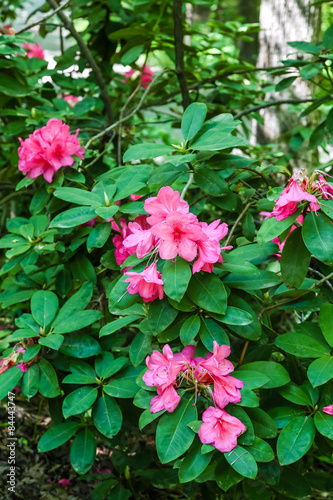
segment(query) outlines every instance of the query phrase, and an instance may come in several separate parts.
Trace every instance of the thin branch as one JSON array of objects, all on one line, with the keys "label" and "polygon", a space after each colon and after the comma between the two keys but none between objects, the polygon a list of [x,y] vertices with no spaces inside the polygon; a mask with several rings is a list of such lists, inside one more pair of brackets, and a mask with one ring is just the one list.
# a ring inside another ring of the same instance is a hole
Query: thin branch
[{"label": "thin branch", "polygon": [[183,32],[182,21],[182,0],[173,0],[173,9],[174,31],[175,50],[176,68],[177,76],[182,96],[182,103],[184,111],[188,107],[191,102],[187,82],[185,77],[184,56]]},{"label": "thin branch", "polygon": [[209,195],[207,194],[206,194],[202,196],[193,202],[189,205],[190,208],[196,204],[201,201]]},{"label": "thin branch", "polygon": [[[323,274],[317,270],[310,267],[309,266],[309,270],[321,278],[324,278],[322,279],[327,280],[324,274]],[[328,280],[327,282],[327,286],[329,286],[329,287],[333,292],[333,287],[331,283]]]},{"label": "thin branch", "polygon": [[255,173],[263,179],[269,189],[270,186],[269,183],[265,177],[262,173],[252,168],[248,167],[239,167],[239,169],[243,170],[247,170]]},{"label": "thin branch", "polygon": [[190,172],[188,181],[187,182],[181,194],[181,199],[184,199],[185,196],[187,191],[191,185],[193,181],[194,176],[193,172]]},{"label": "thin branch", "polygon": [[297,104],[309,102],[314,102],[318,100],[315,98],[309,98],[307,99],[289,99],[272,101],[259,105],[253,107],[246,110],[240,112],[235,115],[234,118],[235,120],[240,118],[246,115],[260,110],[266,108],[273,106],[278,106],[284,104]]},{"label": "thin branch", "polygon": [[34,192],[30,190],[19,190],[21,191],[16,191],[11,193],[0,200],[0,206],[4,205],[5,203],[18,196],[22,195],[26,195],[33,194]]},{"label": "thin branch", "polygon": [[57,14],[66,29],[70,32],[73,37],[77,42],[79,47],[82,54],[86,59],[90,65],[95,76],[98,87],[99,86],[101,94],[101,97],[104,103],[109,123],[112,124],[114,120],[113,113],[109,96],[108,91],[101,72],[100,69],[86,44],[80,34],[76,31],[72,22],[62,11],[58,9],[55,0],[47,0],[48,4],[53,8],[55,13],[58,10]]},{"label": "thin branch", "polygon": [[114,139],[115,133],[114,129],[110,138],[104,149],[89,163],[83,167],[86,169],[90,167],[98,161],[105,152],[109,146],[111,142]]},{"label": "thin branch", "polygon": [[39,20],[34,22],[15,33],[17,35],[29,30],[33,27],[45,22],[45,21],[53,16],[69,5],[71,0],[67,0],[62,4],[58,6],[55,7],[57,8],[51,7],[56,10],[54,10],[50,13],[49,13],[45,16]]},{"label": "thin branch", "polygon": [[319,286],[321,286],[324,282],[329,280],[333,278],[333,272],[331,273],[319,281],[310,286],[307,290],[312,290],[318,287]]},{"label": "thin branch", "polygon": [[238,367],[242,365],[249,343],[249,340],[247,340],[244,345],[241,355],[239,360]]},{"label": "thin branch", "polygon": [[253,202],[251,201],[245,206],[243,210],[238,217],[232,227],[229,233],[226,241],[224,246],[228,246],[229,243],[238,224],[245,214]]},{"label": "thin branch", "polygon": [[152,87],[157,81],[159,79],[166,73],[175,71],[172,69],[167,69],[158,75],[151,81],[149,85],[145,90],[137,106],[130,111],[126,116],[114,123],[105,128],[104,130],[92,137],[88,140],[85,146],[85,149],[88,149],[91,144],[96,140],[102,137],[110,131],[119,126],[119,124],[124,122],[131,118],[136,112],[140,110],[149,92]]}]

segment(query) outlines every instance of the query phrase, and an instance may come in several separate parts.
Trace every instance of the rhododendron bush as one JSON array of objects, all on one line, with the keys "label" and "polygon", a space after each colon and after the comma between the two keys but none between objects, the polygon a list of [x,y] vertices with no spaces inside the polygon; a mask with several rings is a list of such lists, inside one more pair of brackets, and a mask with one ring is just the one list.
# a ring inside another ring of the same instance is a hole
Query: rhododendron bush
[{"label": "rhododendron bush", "polygon": [[[292,169],[288,154],[282,156],[277,146],[251,146],[249,115],[257,118],[256,109],[244,113],[262,92],[260,77],[248,67],[252,88],[248,89],[231,58],[215,64],[217,90],[230,83],[234,97],[224,104],[204,85],[212,82],[189,51],[185,54],[194,71],[187,73],[176,58],[176,65],[152,58],[155,50],[170,53],[172,43],[179,48],[179,35],[171,35],[158,11],[153,31],[142,28],[142,2],[120,3],[119,18],[105,20],[109,43],[102,58],[96,51],[100,18],[92,17],[89,31],[68,22],[66,10],[60,10],[59,19],[75,42],[56,57],[56,67],[48,70],[43,51],[30,33],[13,31],[5,24],[0,35],[0,62],[6,71],[0,87],[2,131],[1,176],[4,191],[1,240],[2,314],[0,384],[0,398],[6,406],[8,393],[20,387],[22,400],[48,405],[50,424],[37,436],[39,453],[69,451],[73,473],[89,481],[89,470],[99,470],[103,477],[92,493],[92,499],[166,498],[253,499],[322,498],[319,492],[331,491],[328,468],[331,461],[333,441],[333,186],[331,162]],[[72,14],[82,23],[89,15],[89,8],[81,1]],[[106,480],[99,462],[100,449],[109,448]],[[76,476],[58,481],[69,493]],[[333,45],[326,37],[324,56],[331,60]],[[158,30],[164,33],[166,46],[156,44]],[[319,94],[318,107],[328,102]],[[66,70],[76,61],[75,74]],[[51,10],[57,8],[57,2],[48,1]],[[314,147],[323,145],[324,133]],[[278,75],[288,74],[286,64]],[[332,132],[331,116],[327,136]]]}]

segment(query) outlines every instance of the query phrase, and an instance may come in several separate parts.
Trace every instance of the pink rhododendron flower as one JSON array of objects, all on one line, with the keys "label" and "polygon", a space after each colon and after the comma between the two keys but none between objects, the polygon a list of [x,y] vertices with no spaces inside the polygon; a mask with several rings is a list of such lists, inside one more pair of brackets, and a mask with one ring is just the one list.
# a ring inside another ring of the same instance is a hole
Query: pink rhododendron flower
[{"label": "pink rhododendron flower", "polygon": [[327,413],[325,414],[333,415],[333,404],[325,407],[323,407],[323,412]]},{"label": "pink rhododendron flower", "polygon": [[32,45],[27,42],[23,45],[24,50],[25,48],[26,50],[26,55],[29,59],[32,58],[38,58],[44,60],[45,58],[43,49],[41,45],[37,44]]},{"label": "pink rhododendron flower", "polygon": [[[203,232],[207,236],[207,240],[202,241],[198,241],[198,260],[193,264],[193,268],[192,270],[193,274],[202,270],[212,273],[213,269],[213,264],[217,262],[223,262],[220,245],[220,241],[227,235],[228,227],[226,223],[220,224],[220,220],[217,220],[209,224],[203,222],[199,223]],[[233,247],[229,246],[228,247],[224,247],[224,249],[230,249]]]},{"label": "pink rhododendron flower", "polygon": [[126,249],[133,249],[134,247],[138,258],[140,259],[146,255],[152,250],[155,245],[156,240],[153,234],[152,234],[150,226],[147,222],[147,217],[143,215],[136,218],[135,221],[128,224],[128,228],[130,232],[123,241],[123,244]]},{"label": "pink rhododendron flower", "polygon": [[70,486],[72,486],[72,484],[70,480],[66,479],[61,479],[58,481],[58,485],[59,484],[66,489]]},{"label": "pink rhododendron flower", "polygon": [[0,27],[0,34],[9,35],[13,35],[15,34],[15,30],[13,28],[10,24],[6,24],[8,25],[4,25],[1,29]]},{"label": "pink rhododendron flower", "polygon": [[29,365],[26,363],[22,362],[16,365],[18,369],[19,368],[24,374],[29,368]]},{"label": "pink rhododendron flower", "polygon": [[16,349],[17,354],[18,353],[22,353],[22,354],[24,353],[26,349],[24,347],[20,346]]},{"label": "pink rhododendron flower", "polygon": [[158,395],[152,398],[150,404],[151,405],[150,412],[155,413],[159,412],[165,409],[166,411],[171,412],[175,410],[179,403],[181,399],[175,388],[172,385],[167,387],[167,388],[163,390],[159,387],[157,387],[157,391]]},{"label": "pink rhododendron flower", "polygon": [[147,218],[148,223],[153,226],[154,225],[164,221],[169,213],[174,212],[180,212],[186,215],[189,211],[189,207],[186,201],[182,200],[178,191],[174,191],[171,187],[165,186],[160,189],[157,197],[151,197],[146,199],[144,204],[144,208],[147,213],[152,215]]},{"label": "pink rhododendron flower", "polygon": [[132,201],[136,201],[143,197],[143,195],[139,195],[131,194],[130,197]]},{"label": "pink rhododendron flower", "polygon": [[187,261],[191,261],[197,256],[197,246],[196,242],[201,240],[204,241],[208,239],[193,214],[190,214],[175,211],[168,213],[164,221],[154,225],[151,229],[151,232],[158,238],[160,238],[159,253],[162,259],[174,259],[178,254]]},{"label": "pink rhododendron flower", "polygon": [[71,107],[75,107],[74,106],[78,101],[79,103],[79,98],[75,96],[71,95],[66,95],[62,97]]},{"label": "pink rhododendron flower", "polygon": [[[280,243],[279,237],[272,239],[272,242],[276,243],[278,245],[280,253],[282,253],[284,246],[291,232],[295,230],[297,226],[293,224],[287,236],[284,241]],[[304,218],[302,214],[296,219],[302,226]],[[279,254],[275,254],[279,260],[281,259],[281,255]]]},{"label": "pink rhododendron flower", "polygon": [[73,156],[77,156],[83,160],[84,158],[85,149],[81,147],[77,137],[79,130],[76,131],[75,135],[71,135],[69,127],[60,120],[54,118],[48,121],[47,125],[35,131],[24,141],[20,138],[21,144],[18,150],[19,160],[18,168],[29,177],[34,179],[42,174],[47,182],[52,182],[53,176],[55,172],[64,166],[71,166],[74,162]]},{"label": "pink rhododendron flower", "polygon": [[158,386],[163,390],[176,382],[176,378],[179,372],[182,368],[184,364],[183,360],[176,357],[173,353],[170,347],[166,344],[163,348],[163,355],[158,351],[154,350],[151,356],[147,356],[146,360],[146,364],[148,368],[143,377],[143,379],[147,386],[153,387],[154,386]]},{"label": "pink rhododendron flower", "polygon": [[224,410],[219,408],[210,407],[203,413],[202,418],[203,422],[199,429],[199,437],[202,443],[207,444],[212,444],[215,448],[224,453],[233,450],[237,445],[237,438],[246,430],[246,426],[239,420],[237,418],[230,415]]},{"label": "pink rhododendron flower", "polygon": [[149,302],[154,300],[157,298],[162,299],[164,294],[163,287],[163,282],[161,278],[161,273],[157,271],[156,265],[157,264],[153,263],[143,271],[141,273],[135,272],[124,272],[125,275],[130,276],[124,281],[130,283],[127,289],[128,293],[133,294],[139,293],[139,294],[145,302]]},{"label": "pink rhododendron flower", "polygon": [[[141,83],[143,88],[147,88],[149,84],[153,79],[152,76],[156,75],[155,74],[148,65],[144,65],[144,70],[142,76]],[[137,72],[136,70],[132,68],[133,69],[128,70],[124,75],[127,79],[132,77]]]}]

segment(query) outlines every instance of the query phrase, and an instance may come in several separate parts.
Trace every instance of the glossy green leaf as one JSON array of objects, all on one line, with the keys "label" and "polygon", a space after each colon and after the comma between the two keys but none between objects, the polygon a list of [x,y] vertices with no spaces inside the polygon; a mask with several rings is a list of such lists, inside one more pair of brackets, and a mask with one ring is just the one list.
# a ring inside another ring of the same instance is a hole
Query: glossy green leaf
[{"label": "glossy green leaf", "polygon": [[76,436],[72,444],[70,456],[71,464],[74,470],[79,474],[84,474],[89,471],[92,466],[95,459],[96,451],[96,444],[94,435],[92,431],[86,428]]},{"label": "glossy green leaf", "polygon": [[326,340],[331,347],[333,347],[333,304],[327,302],[321,305],[319,316],[319,322],[321,330]]},{"label": "glossy green leaf", "polygon": [[329,353],[326,347],[321,344],[314,339],[305,335],[300,334],[292,332],[281,335],[277,337],[274,343],[278,347],[289,353],[299,357],[312,358],[319,358],[324,355]]},{"label": "glossy green leaf", "polygon": [[69,440],[75,433],[79,427],[79,421],[68,421],[52,427],[43,435],[39,441],[38,446],[38,452],[45,452],[50,451],[60,446]]},{"label": "glossy green leaf", "polygon": [[218,314],[225,314],[227,305],[227,295],[223,284],[218,277],[212,274],[204,273],[196,273],[192,276],[187,292],[192,301],[201,308],[207,311],[214,312]]},{"label": "glossy green leaf", "polygon": [[199,331],[201,323],[199,315],[190,315],[183,324],[180,330],[180,339],[183,345],[186,346],[190,344],[194,339]]},{"label": "glossy green leaf", "polygon": [[36,292],[35,292],[31,299],[31,312],[33,317],[37,324],[45,328],[47,326],[52,322],[58,310],[59,302],[57,296],[53,292],[41,290]]},{"label": "glossy green leaf", "polygon": [[315,436],[316,430],[312,417],[297,417],[287,424],[282,430],[278,438],[277,445],[277,452],[280,465],[288,465],[297,461],[307,453],[311,447]]},{"label": "glossy green leaf", "polygon": [[60,389],[59,387],[57,375],[55,370],[49,361],[48,362],[45,358],[41,358],[38,364],[40,369],[39,391],[44,397],[51,398],[57,397],[60,393]]},{"label": "glossy green leaf", "polygon": [[269,361],[257,361],[251,363],[245,364],[238,368],[238,372],[247,371],[256,371],[264,374],[270,380],[262,387],[268,389],[282,386],[290,382],[290,378],[288,373],[282,365],[275,362]]},{"label": "glossy green leaf", "polygon": [[183,115],[181,124],[181,128],[184,139],[187,141],[191,140],[200,129],[206,117],[207,111],[207,106],[203,103],[191,103],[186,109]]},{"label": "glossy green leaf", "polygon": [[14,366],[0,375],[0,400],[4,399],[8,394],[17,384],[20,380],[22,378],[23,374],[21,370],[15,366]]},{"label": "glossy green leaf", "polygon": [[92,230],[88,237],[87,242],[87,248],[89,252],[94,248],[102,248],[107,241],[110,235],[111,231],[111,226],[110,222],[104,222],[106,223],[99,224],[95,227]]},{"label": "glossy green leaf", "polygon": [[132,364],[135,368],[142,362],[151,351],[151,337],[142,332],[138,332],[134,338],[131,344],[129,352],[129,356]]},{"label": "glossy green leaf", "polygon": [[179,479],[181,483],[183,483],[191,481],[200,475],[206,468],[209,464],[212,458],[213,452],[202,454],[201,451],[202,443],[198,440],[192,447],[189,451],[184,460],[183,460],[179,469]]},{"label": "glossy green leaf", "polygon": [[136,379],[143,367],[131,367],[116,377],[110,380],[107,385],[103,386],[103,390],[109,395],[113,397],[124,398],[133,398],[139,390],[139,387],[136,382]]},{"label": "glossy green leaf", "polygon": [[65,228],[69,228],[78,226],[81,224],[88,222],[95,217],[95,208],[85,207],[81,206],[83,207],[78,207],[70,209],[59,214],[51,221],[50,228],[56,227]]},{"label": "glossy green leaf", "polygon": [[256,462],[254,458],[250,452],[241,446],[238,446],[230,452],[224,454],[227,461],[236,472],[243,476],[251,479],[255,479],[257,475],[258,471],[258,467]]},{"label": "glossy green leaf", "polygon": [[162,272],[162,279],[164,283],[164,290],[167,296],[176,301],[179,302],[182,298],[187,290],[188,284],[191,278],[191,270],[189,265],[187,261],[178,256],[175,261],[171,260],[167,260],[164,265]]},{"label": "glossy green leaf", "polygon": [[163,301],[157,300],[153,301],[149,306],[148,317],[148,323],[150,330],[156,334],[160,333],[168,327],[173,322],[179,312],[173,308],[166,299],[161,300]]},{"label": "glossy green leaf", "polygon": [[107,437],[111,438],[116,435],[120,431],[122,424],[122,414],[120,409],[118,405],[114,399],[106,394],[102,393],[102,396],[95,402],[93,410],[93,417],[94,423],[98,431]]},{"label": "glossy green leaf", "polygon": [[40,370],[38,364],[33,364],[24,374],[22,384],[22,393],[27,400],[29,401],[31,397],[35,396],[38,391],[39,385],[40,374]]},{"label": "glossy green leaf", "polygon": [[77,358],[85,358],[101,353],[101,348],[98,342],[93,337],[83,334],[72,336],[66,336],[60,350],[64,354]]},{"label": "glossy green leaf", "polygon": [[213,352],[213,342],[216,341],[220,345],[224,344],[229,345],[229,339],[226,333],[222,327],[215,321],[211,319],[202,317],[201,320],[201,324],[199,332],[200,338],[202,342],[209,352]]},{"label": "glossy green leaf", "polygon": [[275,217],[271,217],[266,219],[262,224],[258,232],[257,236],[258,244],[262,245],[267,242],[271,241],[292,226],[292,225],[300,214],[300,210],[286,218],[278,222]]},{"label": "glossy green leaf", "polygon": [[130,147],[125,153],[123,157],[123,161],[125,162],[129,161],[147,159],[165,155],[172,152],[175,149],[171,146],[168,146],[164,144],[145,143],[143,144],[138,144]]},{"label": "glossy green leaf", "polygon": [[71,416],[76,415],[82,413],[91,407],[95,401],[97,397],[97,389],[90,387],[83,387],[75,390],[65,397],[63,404],[63,414],[66,419]]},{"label": "glossy green leaf", "polygon": [[327,382],[333,378],[333,357],[329,356],[324,356],[318,359],[317,359],[311,363],[309,367],[307,372],[308,378],[311,383],[313,387],[317,387]]},{"label": "glossy green leaf", "polygon": [[78,311],[73,314],[69,317],[61,320],[57,320],[54,327],[54,333],[67,333],[83,329],[84,328],[99,320],[103,316],[101,312],[96,310],[85,310],[83,311]]},{"label": "glossy green leaf", "polygon": [[309,251],[318,259],[324,263],[329,265],[333,265],[333,238],[332,223],[325,214],[318,212],[317,216],[312,210],[304,219],[302,230],[303,240]]},{"label": "glossy green leaf", "polygon": [[319,411],[315,413],[314,418],[314,422],[317,429],[321,434],[331,440],[333,439],[333,416],[325,413],[323,411]]},{"label": "glossy green leaf", "polygon": [[302,283],[307,274],[310,265],[311,255],[304,243],[302,237],[302,228],[295,228],[288,237],[283,249],[280,262],[283,280],[286,286],[298,288]]}]

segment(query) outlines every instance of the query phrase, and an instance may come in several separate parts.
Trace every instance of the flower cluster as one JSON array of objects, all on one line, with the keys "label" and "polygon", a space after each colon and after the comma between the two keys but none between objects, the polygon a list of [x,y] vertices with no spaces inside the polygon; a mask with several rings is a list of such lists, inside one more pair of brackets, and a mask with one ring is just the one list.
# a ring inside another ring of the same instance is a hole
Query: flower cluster
[{"label": "flower cluster", "polygon": [[246,427],[236,418],[228,414],[224,409],[229,403],[237,403],[241,401],[241,395],[240,390],[245,383],[229,375],[234,369],[232,362],[226,359],[230,354],[230,347],[226,345],[220,345],[214,340],[213,353],[208,353],[206,358],[194,357],[195,347],[191,345],[184,348],[181,353],[174,354],[169,346],[165,344],[162,355],[159,351],[153,351],[152,355],[145,358],[148,369],[142,377],[147,386],[157,387],[157,396],[152,398],[150,411],[154,413],[165,410],[172,413],[182,399],[175,388],[185,380],[194,387],[195,391],[214,401],[216,407],[210,406],[203,414],[203,422],[199,430],[199,436],[202,442],[206,444],[210,443],[222,452],[230,451],[237,445],[237,437],[245,431]]},{"label": "flower cluster", "polygon": [[[149,84],[153,79],[154,78],[152,78],[155,74],[148,65],[145,65],[143,71],[142,75],[141,84],[143,88],[147,88]],[[128,79],[132,77],[134,75],[138,73],[135,69],[132,68],[126,72],[125,72],[124,76]]]},{"label": "flower cluster", "polygon": [[[4,358],[0,359],[0,374],[1,374],[8,370],[12,367],[16,365],[16,367],[20,369],[24,374],[29,368],[35,361],[33,360],[29,362],[23,362],[17,363],[20,354],[23,354],[27,348],[20,346],[8,356]],[[28,339],[28,344],[33,345],[35,342],[34,338],[30,338],[32,339]]]},{"label": "flower cluster", "polygon": [[32,45],[27,42],[23,45],[23,47],[26,51],[26,55],[29,59],[32,58],[38,58],[43,60],[45,59],[44,52],[42,46],[38,44],[34,44]]},{"label": "flower cluster", "polygon": [[[179,256],[190,262],[197,258],[193,265],[192,272],[196,273],[202,270],[211,273],[213,269],[213,264],[222,261],[220,242],[227,234],[228,228],[226,223],[220,224],[220,219],[209,224],[198,221],[197,217],[189,211],[189,206],[186,201],[182,200],[178,191],[174,191],[171,187],[167,186],[161,188],[157,196],[146,199],[144,207],[149,216],[141,215],[127,225],[123,218],[120,222],[121,230],[117,224],[112,227],[120,233],[113,238],[113,242],[116,248],[115,255],[117,264],[121,265],[129,255],[136,254],[140,260],[154,249],[155,262],[141,273],[143,281],[146,275],[154,279],[153,283],[159,286],[162,285],[159,274],[156,270],[156,263],[158,255],[165,260],[172,260]],[[125,271],[131,278],[129,283],[137,282],[139,273],[133,273],[129,274]],[[156,287],[153,296],[162,298]],[[133,289],[130,284],[127,291],[134,294]],[[143,299],[147,298],[136,287]],[[232,247],[222,247],[222,249],[229,249]]]},{"label": "flower cluster", "polygon": [[63,98],[70,106],[70,107],[74,107],[75,104],[79,102],[79,98],[77,96],[69,95],[64,95]]},{"label": "flower cluster", "polygon": [[83,160],[84,158],[85,149],[81,147],[77,136],[79,131],[79,128],[74,135],[70,134],[69,126],[63,123],[62,120],[53,118],[48,121],[47,125],[35,131],[24,141],[20,138],[21,145],[18,150],[19,160],[18,168],[29,177],[35,178],[42,174],[47,182],[52,182],[53,176],[56,171],[63,166],[71,166],[74,162],[73,156],[77,156]]},{"label": "flower cluster", "polygon": [[[317,171],[308,179],[307,175],[305,171],[298,171],[294,173],[285,189],[281,193],[270,216],[271,217],[275,216],[277,221],[280,221],[297,211],[299,202],[309,202],[311,210],[316,212],[320,207],[319,203],[320,201],[333,198],[333,186],[327,182],[324,176]],[[318,180],[314,180],[318,173]]]}]

